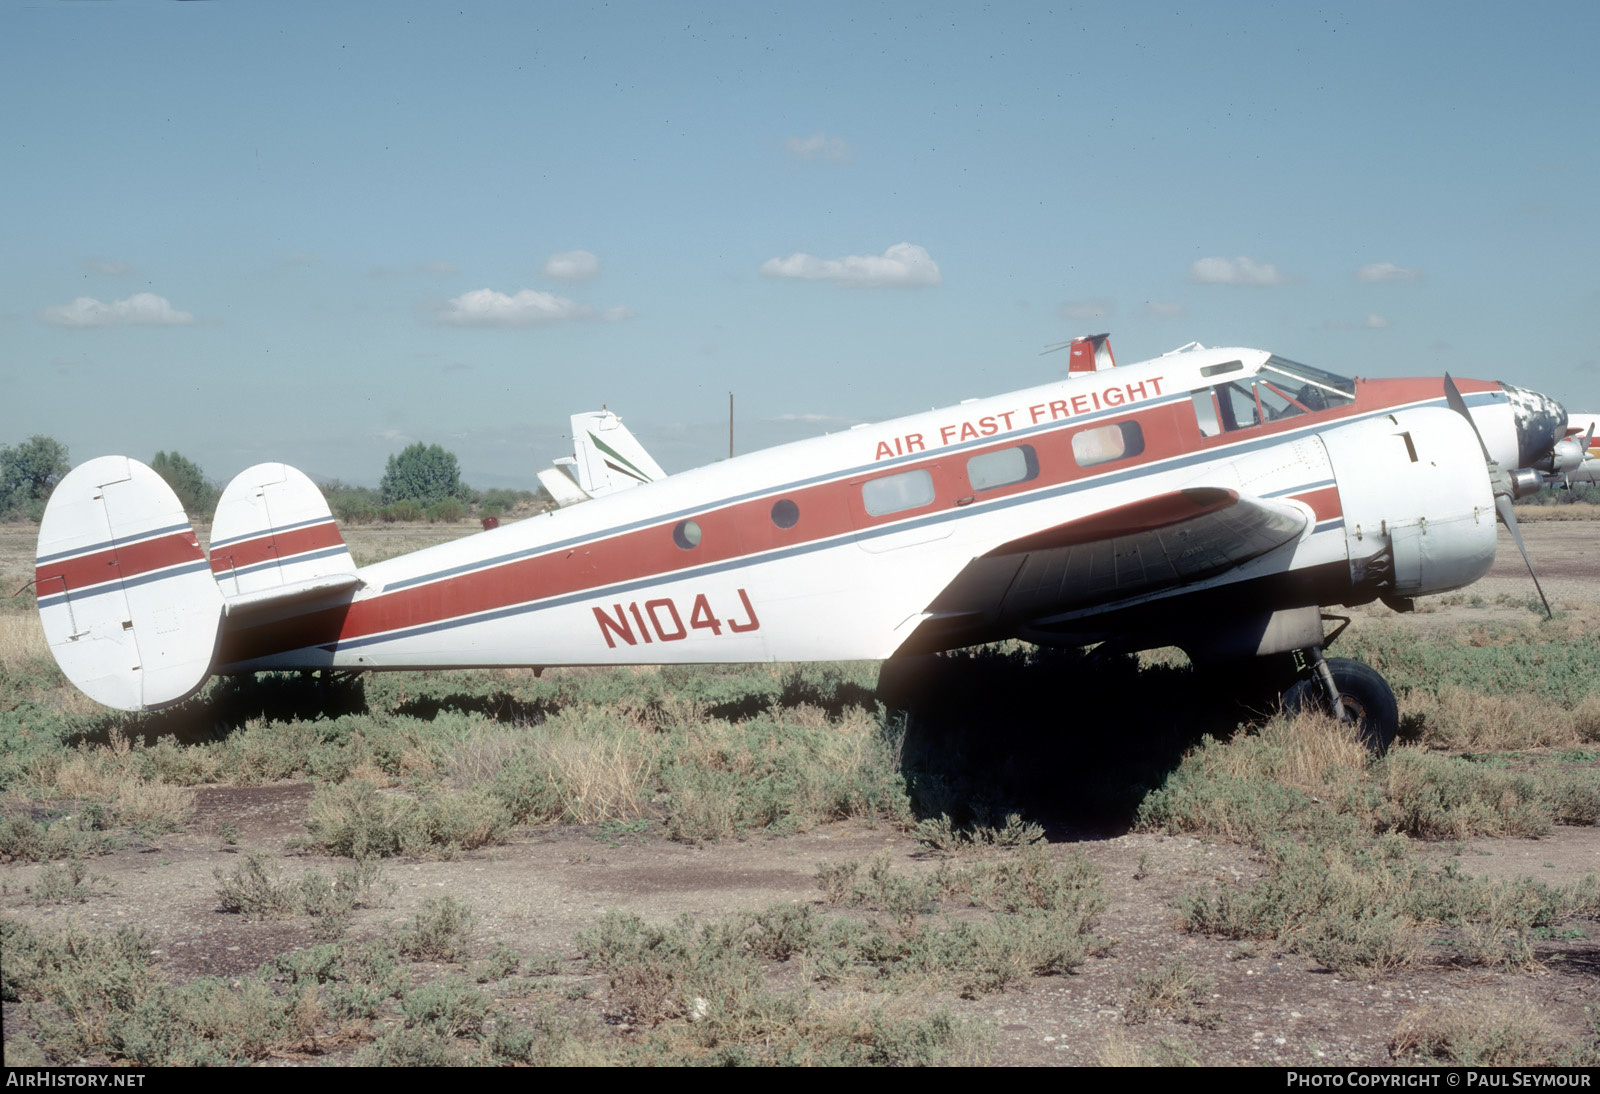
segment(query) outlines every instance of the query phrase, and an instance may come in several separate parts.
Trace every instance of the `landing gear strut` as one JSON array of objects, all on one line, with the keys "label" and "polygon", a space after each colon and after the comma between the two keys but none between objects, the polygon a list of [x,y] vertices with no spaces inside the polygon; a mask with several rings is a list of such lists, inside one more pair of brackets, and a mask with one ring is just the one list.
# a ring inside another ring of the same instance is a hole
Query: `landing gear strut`
[{"label": "landing gear strut", "polygon": [[1391,689],[1379,672],[1362,662],[1344,658],[1326,658],[1320,645],[1305,651],[1312,671],[1289,688],[1283,695],[1282,704],[1286,711],[1324,710],[1343,722],[1356,724],[1368,749],[1378,756],[1384,754],[1396,738],[1399,726],[1398,704]]}]

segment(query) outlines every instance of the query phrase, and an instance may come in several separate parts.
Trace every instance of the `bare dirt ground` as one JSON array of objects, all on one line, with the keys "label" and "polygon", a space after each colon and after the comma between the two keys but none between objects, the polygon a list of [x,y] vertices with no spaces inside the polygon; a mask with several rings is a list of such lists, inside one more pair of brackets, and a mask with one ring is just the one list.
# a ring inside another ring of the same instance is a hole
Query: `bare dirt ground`
[{"label": "bare dirt ground", "polygon": [[[1403,1016],[1425,1004],[1489,1000],[1530,1002],[1558,1031],[1585,1029],[1585,1007],[1600,1005],[1600,921],[1581,921],[1561,936],[1534,940],[1537,967],[1511,972],[1437,962],[1370,982],[1342,980],[1303,957],[1181,931],[1172,902],[1207,881],[1249,879],[1265,872],[1256,856],[1236,845],[1134,832],[1075,832],[1050,825],[1055,855],[1084,851],[1101,872],[1112,901],[1099,930],[1118,941],[1108,956],[1092,958],[1074,975],[1036,978],[1021,988],[968,1001],[951,994],[936,1001],[995,1030],[992,1062],[1011,1065],[1096,1064],[1110,1045],[1178,1042],[1204,1064],[1381,1065],[1392,1064],[1388,1044]],[[603,1004],[605,978],[583,972],[572,938],[606,909],[619,908],[658,923],[685,913],[704,918],[786,901],[821,903],[815,873],[819,864],[889,852],[898,872],[932,870],[934,862],[906,832],[849,822],[801,834],[695,846],[668,841],[657,826],[638,830],[563,827],[521,832],[511,842],[444,861],[387,860],[384,875],[398,887],[385,908],[359,912],[350,933],[358,938],[415,915],[427,898],[451,894],[475,909],[472,950],[480,955],[500,940],[527,954],[557,954],[562,978]],[[341,862],[291,851],[291,840],[303,834],[310,784],[286,783],[253,788],[211,787],[198,790],[196,813],[185,831],[89,861],[90,872],[107,878],[83,904],[38,907],[25,894],[44,866],[13,864],[0,868],[0,913],[40,926],[59,927],[69,915],[106,928],[136,922],[151,931],[165,972],[177,981],[199,975],[238,976],[269,957],[314,943],[304,918],[253,922],[219,911],[215,871],[233,871],[246,849],[271,852],[291,874],[312,866],[332,874]],[[1456,858],[1463,871],[1568,883],[1600,868],[1600,828],[1559,828],[1542,840],[1477,839],[1430,846],[1425,853]],[[1600,603],[1600,571],[1592,522],[1525,524],[1524,535],[1551,602],[1587,613]],[[1215,1029],[1158,1019],[1130,1026],[1124,1016],[1135,976],[1179,955],[1214,980]],[[1525,619],[1532,588],[1516,550],[1503,532],[1500,559],[1491,575],[1461,596],[1483,598],[1472,618]],[[19,528],[0,531],[0,555],[7,580],[32,549]],[[1468,610],[1460,603],[1431,607],[1405,618],[1424,628]],[[500,1000],[514,1012],[520,1000]]]}]

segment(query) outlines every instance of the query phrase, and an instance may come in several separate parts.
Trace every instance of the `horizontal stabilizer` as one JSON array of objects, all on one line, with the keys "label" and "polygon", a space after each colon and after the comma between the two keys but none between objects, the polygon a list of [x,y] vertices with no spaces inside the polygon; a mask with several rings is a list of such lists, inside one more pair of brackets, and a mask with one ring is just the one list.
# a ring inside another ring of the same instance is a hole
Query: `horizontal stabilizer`
[{"label": "horizontal stabilizer", "polygon": [[235,476],[221,496],[213,523],[209,566],[228,603],[228,615],[273,600],[304,600],[310,590],[328,594],[360,586],[355,564],[319,489],[302,472],[281,463],[260,463]]},{"label": "horizontal stabilizer", "polygon": [[41,521],[36,558],[36,593],[45,638],[63,672],[82,691],[103,705],[130,711],[155,709],[177,703],[194,693],[210,675],[222,620],[223,600],[179,500],[167,483],[148,466],[126,457],[110,456],[90,460],[71,471],[56,487]]},{"label": "horizontal stabilizer", "polygon": [[290,609],[284,614],[296,614],[323,600],[337,598],[340,594],[351,593],[363,586],[362,580],[356,573],[314,577],[297,582],[227,598],[225,602],[225,613],[230,620],[249,616],[251,625],[259,625],[267,609]]},{"label": "horizontal stabilizer", "polygon": [[537,476],[541,484],[558,506],[565,507],[584,501],[590,500],[590,496],[586,493],[564,472],[558,468],[548,468],[538,472]]}]

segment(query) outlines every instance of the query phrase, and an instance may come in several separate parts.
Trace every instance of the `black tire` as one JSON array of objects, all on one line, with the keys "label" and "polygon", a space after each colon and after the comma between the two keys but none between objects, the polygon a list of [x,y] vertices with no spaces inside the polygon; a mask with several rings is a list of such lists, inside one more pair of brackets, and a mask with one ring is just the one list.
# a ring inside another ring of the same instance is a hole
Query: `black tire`
[{"label": "black tire", "polygon": [[[1363,662],[1344,658],[1328,658],[1327,662],[1347,712],[1359,725],[1362,738],[1373,755],[1384,755],[1397,737],[1399,726],[1398,704],[1392,690],[1381,674]],[[1332,713],[1332,703],[1318,673],[1314,672],[1298,681],[1284,693],[1282,701],[1284,709],[1291,712],[1314,709]]]}]

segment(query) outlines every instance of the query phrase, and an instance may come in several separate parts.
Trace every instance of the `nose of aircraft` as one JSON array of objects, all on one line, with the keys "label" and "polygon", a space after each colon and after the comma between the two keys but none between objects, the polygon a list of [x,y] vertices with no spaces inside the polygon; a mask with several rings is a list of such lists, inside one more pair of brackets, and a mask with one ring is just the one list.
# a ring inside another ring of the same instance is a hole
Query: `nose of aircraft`
[{"label": "nose of aircraft", "polygon": [[1531,467],[1548,458],[1565,433],[1567,421],[1567,412],[1563,405],[1543,394],[1502,383],[1501,387],[1507,395],[1512,412],[1518,447],[1518,467]]}]

